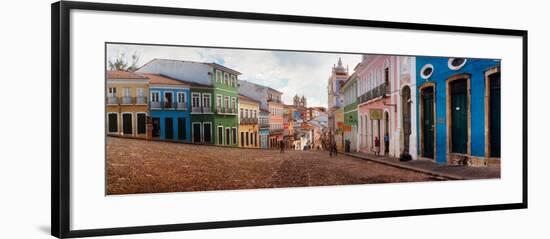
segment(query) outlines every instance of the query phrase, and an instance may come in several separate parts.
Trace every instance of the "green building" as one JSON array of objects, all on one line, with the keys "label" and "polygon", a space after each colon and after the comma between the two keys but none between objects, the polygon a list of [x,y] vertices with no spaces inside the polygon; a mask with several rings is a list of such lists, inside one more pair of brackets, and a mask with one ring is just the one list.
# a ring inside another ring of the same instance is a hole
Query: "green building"
[{"label": "green building", "polygon": [[356,152],[359,148],[358,135],[358,131],[357,90],[357,76],[355,72],[354,74],[350,75],[340,89],[344,99],[344,141],[349,142],[349,146],[345,148],[351,152]]},{"label": "green building", "polygon": [[191,84],[191,138],[193,143],[213,144],[227,146],[237,146],[238,118],[238,76],[242,73],[216,63],[209,63],[164,59],[153,59],[138,69],[136,72],[151,73],[168,76],[175,79]]}]

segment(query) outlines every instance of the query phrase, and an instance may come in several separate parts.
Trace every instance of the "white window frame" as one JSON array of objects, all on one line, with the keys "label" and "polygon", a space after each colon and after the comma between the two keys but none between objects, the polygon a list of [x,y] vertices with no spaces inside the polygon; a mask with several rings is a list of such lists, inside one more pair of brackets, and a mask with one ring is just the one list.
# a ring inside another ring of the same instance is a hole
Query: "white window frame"
[{"label": "white window frame", "polygon": [[[236,97],[231,97],[231,102],[229,103],[231,103],[230,107],[236,111],[238,106],[237,105],[237,101]],[[236,113],[235,111],[234,113]]]},{"label": "white window frame", "polygon": [[219,108],[223,108],[223,95],[219,94],[217,94],[216,99],[216,107]]},{"label": "white window frame", "polygon": [[[155,102],[160,102],[160,91],[151,91],[150,94],[150,102],[153,102],[157,103]],[[156,97],[155,95],[156,93]],[[155,100],[156,98],[156,101]]]},{"label": "white window frame", "polygon": [[224,99],[224,103],[223,105],[226,110],[229,109],[230,103],[230,98],[229,96],[225,96]]},{"label": "white window frame", "polygon": [[220,145],[224,145],[225,139],[224,140],[225,131],[223,125],[218,125],[217,128],[217,133],[219,133],[219,129],[221,128],[222,129],[221,140],[221,144],[219,143],[220,141],[220,135],[218,135],[217,141],[214,143]]},{"label": "white window frame", "polygon": [[231,78],[231,85],[235,87],[236,87],[236,76],[235,75],[231,75],[230,80]]},{"label": "white window frame", "polygon": [[[201,96],[202,101],[201,103],[203,108],[211,108],[211,93],[202,93],[202,98]],[[204,102],[204,99],[208,99],[208,104],[207,106]]]},{"label": "white window frame", "polygon": [[[192,99],[191,106],[193,108],[200,108],[201,106],[201,94],[197,92],[192,92],[192,97],[191,95]],[[195,106],[194,103],[194,99],[197,98],[198,98],[198,106]]]},{"label": "white window frame", "polygon": [[222,73],[220,70],[216,70],[216,82],[223,82]]},{"label": "white window frame", "polygon": [[229,75],[227,72],[224,72],[223,75],[223,81],[224,79],[223,83],[227,85],[229,85],[229,80],[230,82]]},{"label": "white window frame", "polygon": [[115,87],[108,87],[108,97],[116,97],[117,88]]},{"label": "white window frame", "polygon": [[[431,64],[426,64],[421,68],[420,73],[421,78],[426,80],[430,78],[433,74],[435,70],[434,66]],[[427,76],[423,74],[424,70],[431,67],[432,68],[432,72],[428,75]]]},{"label": "white window frame", "polygon": [[448,61],[448,65],[449,69],[454,70],[458,70],[465,66],[465,64],[466,64],[468,60],[467,58],[463,58],[464,60],[464,61],[461,65],[457,66],[453,66],[452,63],[453,60],[457,58],[455,57],[451,58],[449,58]]}]

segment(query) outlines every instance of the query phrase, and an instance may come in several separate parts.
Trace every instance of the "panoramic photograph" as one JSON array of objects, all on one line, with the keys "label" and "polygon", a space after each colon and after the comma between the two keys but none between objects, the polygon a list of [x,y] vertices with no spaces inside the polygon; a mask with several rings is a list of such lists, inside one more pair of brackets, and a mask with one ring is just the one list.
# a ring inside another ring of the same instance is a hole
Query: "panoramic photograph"
[{"label": "panoramic photograph", "polygon": [[118,43],[105,43],[105,117],[106,195],[255,189],[421,182],[443,183],[450,180],[500,179],[501,125],[500,84],[501,60],[456,57],[298,51]]}]

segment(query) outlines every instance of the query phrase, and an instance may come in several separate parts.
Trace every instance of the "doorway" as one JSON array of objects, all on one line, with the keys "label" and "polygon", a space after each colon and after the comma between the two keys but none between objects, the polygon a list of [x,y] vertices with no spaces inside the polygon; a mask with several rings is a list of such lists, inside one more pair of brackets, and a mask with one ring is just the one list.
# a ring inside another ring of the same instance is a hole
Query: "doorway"
[{"label": "doorway", "polygon": [[403,138],[403,151],[408,153],[410,151],[409,147],[410,143],[411,127],[411,94],[409,86],[405,86],[402,91],[402,110]]},{"label": "doorway", "polygon": [[451,139],[451,152],[454,153],[467,154],[468,138],[468,102],[467,83],[467,79],[461,78],[450,82],[450,107],[450,118],[451,125],[450,129]]},{"label": "doorway", "polygon": [[501,125],[501,117],[500,82],[500,72],[489,75],[489,113],[489,137],[490,153],[490,157],[500,157],[501,149],[500,151],[501,141],[501,131],[500,127]]},{"label": "doorway", "polygon": [[165,139],[173,139],[174,134],[173,127],[173,119],[169,117],[165,118]]},{"label": "doorway", "polygon": [[434,89],[433,85],[425,88],[421,91],[422,109],[422,120],[421,125],[422,129],[422,156],[428,158],[434,158],[434,153],[435,131],[435,125]]}]

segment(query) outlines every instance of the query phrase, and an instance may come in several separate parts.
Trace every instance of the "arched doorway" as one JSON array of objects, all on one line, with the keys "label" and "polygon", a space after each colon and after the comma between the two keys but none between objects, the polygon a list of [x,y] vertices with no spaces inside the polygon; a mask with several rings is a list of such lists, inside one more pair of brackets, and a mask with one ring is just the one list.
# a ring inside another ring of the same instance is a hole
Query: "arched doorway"
[{"label": "arched doorway", "polygon": [[389,113],[386,111],[384,114],[384,121],[385,119],[384,126],[384,134],[382,139],[380,140],[383,142],[384,146],[384,155],[388,155],[389,153],[390,143],[389,145],[390,140],[389,131]]},{"label": "arched doorway", "polygon": [[402,115],[403,143],[403,151],[408,153],[409,151],[410,140],[411,130],[411,94],[409,86],[405,86],[402,90],[401,98],[402,100]]},{"label": "arched doorway", "polygon": [[435,146],[435,105],[434,96],[435,94],[434,89],[434,85],[430,85],[421,89],[421,124],[420,122],[421,130],[421,156],[428,158],[434,158]]},{"label": "arched doorway", "polygon": [[466,154],[468,153],[468,115],[469,109],[468,78],[458,78],[449,82],[450,107],[448,112],[450,127],[449,126],[450,131],[448,137],[450,140],[450,146],[449,148],[451,153]]}]

